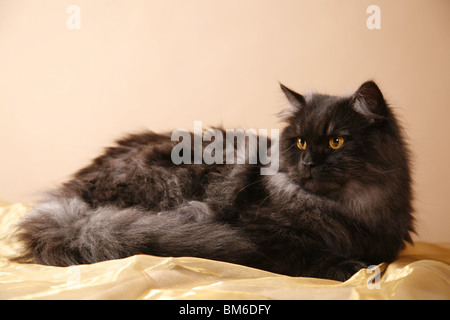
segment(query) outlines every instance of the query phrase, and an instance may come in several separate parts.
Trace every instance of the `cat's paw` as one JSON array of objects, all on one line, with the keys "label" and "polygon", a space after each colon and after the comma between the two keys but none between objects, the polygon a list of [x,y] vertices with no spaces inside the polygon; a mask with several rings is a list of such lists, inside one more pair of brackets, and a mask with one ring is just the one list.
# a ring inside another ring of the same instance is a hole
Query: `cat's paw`
[{"label": "cat's paw", "polygon": [[347,260],[339,263],[331,268],[330,269],[327,278],[340,281],[345,281],[347,280],[362,268],[367,268],[367,264],[360,261],[354,260]]}]

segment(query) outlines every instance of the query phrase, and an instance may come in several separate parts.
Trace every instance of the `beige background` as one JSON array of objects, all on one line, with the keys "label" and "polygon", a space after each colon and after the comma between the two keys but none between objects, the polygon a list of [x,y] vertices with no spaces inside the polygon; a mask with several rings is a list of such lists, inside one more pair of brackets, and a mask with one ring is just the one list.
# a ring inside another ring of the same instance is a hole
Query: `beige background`
[{"label": "beige background", "polygon": [[[182,127],[193,130],[193,120],[202,120],[204,124],[222,124],[229,128],[279,128],[280,124],[275,116],[285,102],[278,86],[278,80],[301,92],[312,90],[334,94],[350,93],[369,77],[376,80],[404,124],[414,156],[414,170],[418,234],[417,239],[436,242],[450,241],[450,131],[449,127],[450,109],[448,96],[450,79],[450,1],[446,0],[342,0],[198,0],[121,1],[91,0],[0,0],[0,198],[8,201],[33,202],[38,192],[58,185],[123,133],[148,128],[159,131]],[[381,30],[368,30],[366,7],[376,3],[381,9]],[[65,11],[71,3],[81,8],[81,30],[69,30],[65,24],[70,15]]]}]

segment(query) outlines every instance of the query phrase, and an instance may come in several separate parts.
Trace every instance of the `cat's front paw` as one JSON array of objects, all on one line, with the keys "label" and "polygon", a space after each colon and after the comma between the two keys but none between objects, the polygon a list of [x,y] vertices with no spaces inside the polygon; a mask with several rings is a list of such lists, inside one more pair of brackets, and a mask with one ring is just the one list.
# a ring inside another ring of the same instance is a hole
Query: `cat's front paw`
[{"label": "cat's front paw", "polygon": [[367,264],[360,261],[354,260],[345,260],[330,268],[327,276],[325,277],[334,280],[341,281],[345,281],[347,280],[362,268],[367,268]]}]

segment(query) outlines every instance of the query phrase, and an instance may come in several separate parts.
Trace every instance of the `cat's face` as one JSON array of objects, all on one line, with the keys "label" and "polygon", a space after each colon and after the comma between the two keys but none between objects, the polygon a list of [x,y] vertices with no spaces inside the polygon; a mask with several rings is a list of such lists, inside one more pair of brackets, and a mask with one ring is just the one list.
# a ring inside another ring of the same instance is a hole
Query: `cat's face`
[{"label": "cat's face", "polygon": [[290,179],[299,184],[306,190],[314,193],[327,195],[337,192],[350,182],[356,180],[366,182],[373,180],[374,170],[378,170],[374,164],[384,151],[380,151],[381,138],[380,131],[382,131],[389,112],[379,89],[373,82],[367,82],[351,97],[339,97],[315,94],[306,98],[282,86],[283,90],[290,101],[291,108],[286,116],[288,125],[283,132],[280,150],[280,159],[285,171],[289,174]]}]

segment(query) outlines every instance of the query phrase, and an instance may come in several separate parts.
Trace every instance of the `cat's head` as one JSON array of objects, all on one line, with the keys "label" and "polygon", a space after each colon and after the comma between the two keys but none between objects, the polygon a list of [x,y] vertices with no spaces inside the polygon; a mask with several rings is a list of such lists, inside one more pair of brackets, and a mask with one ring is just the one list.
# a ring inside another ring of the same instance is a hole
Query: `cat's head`
[{"label": "cat's head", "polygon": [[303,189],[317,194],[328,195],[338,194],[345,187],[351,184],[364,184],[391,185],[407,176],[405,183],[409,184],[408,156],[397,121],[384,99],[379,87],[371,80],[361,85],[353,95],[340,97],[321,94],[312,94],[304,96],[280,85],[289,102],[289,107],[281,114],[287,123],[280,140],[280,169],[287,173],[291,181],[298,183]]}]

